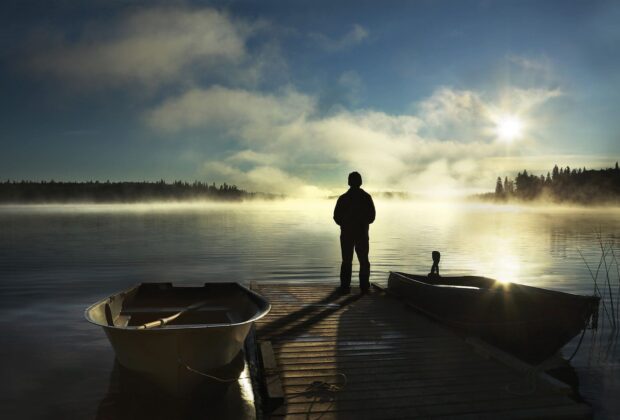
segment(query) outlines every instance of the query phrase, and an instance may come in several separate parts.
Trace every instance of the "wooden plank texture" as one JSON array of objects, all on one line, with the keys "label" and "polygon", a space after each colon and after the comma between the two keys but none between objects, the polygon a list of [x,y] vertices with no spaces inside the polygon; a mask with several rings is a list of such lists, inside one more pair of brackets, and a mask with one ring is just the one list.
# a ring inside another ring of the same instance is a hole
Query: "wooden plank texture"
[{"label": "wooden plank texture", "polygon": [[266,370],[262,373],[273,380],[276,375],[278,388],[268,392],[282,393],[283,403],[270,409],[264,416],[275,418],[368,419],[449,417],[454,418],[584,418],[590,415],[589,407],[571,400],[563,384],[548,380],[539,380],[520,365],[516,367],[493,355],[491,351],[479,351],[455,333],[411,310],[397,300],[376,289],[365,295],[356,294],[340,295],[333,285],[319,284],[303,285],[253,283],[252,288],[270,300],[273,310],[256,324],[256,338],[260,345]]},{"label": "wooden plank texture", "polygon": [[263,375],[266,391],[266,396],[269,400],[270,404],[278,404],[283,402],[285,396],[280,378],[279,371],[274,352],[271,343],[268,341],[260,341],[259,344],[263,370]]}]

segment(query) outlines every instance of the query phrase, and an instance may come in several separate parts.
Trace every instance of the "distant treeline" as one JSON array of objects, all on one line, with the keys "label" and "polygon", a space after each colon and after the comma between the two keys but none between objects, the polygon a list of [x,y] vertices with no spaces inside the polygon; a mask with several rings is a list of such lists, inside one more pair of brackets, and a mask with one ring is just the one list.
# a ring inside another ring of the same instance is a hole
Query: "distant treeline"
[{"label": "distant treeline", "polygon": [[[410,193],[401,191],[372,191],[371,194],[374,199],[383,199],[390,200],[390,199],[407,200],[413,198],[413,197]],[[340,195],[333,195],[326,197],[331,200],[339,198]]]},{"label": "distant treeline", "polygon": [[0,203],[31,203],[110,202],[172,201],[187,200],[228,200],[237,201],[256,198],[269,199],[282,198],[276,194],[254,193],[240,189],[235,185],[222,184],[218,186],[199,181],[195,181],[191,183],[179,181],[168,183],[163,180],[155,182],[107,182],[92,181],[84,182],[26,181],[16,181],[8,180],[0,184]]},{"label": "distant treeline", "polygon": [[499,201],[514,199],[529,201],[539,199],[546,199],[556,202],[571,202],[585,204],[620,203],[620,171],[617,161],[614,168],[595,170],[589,170],[585,168],[572,169],[568,166],[560,169],[556,164],[551,172],[547,172],[546,176],[529,174],[526,170],[519,172],[514,180],[507,177],[503,180],[498,176],[495,187],[495,192],[485,195],[485,198],[492,198]]}]

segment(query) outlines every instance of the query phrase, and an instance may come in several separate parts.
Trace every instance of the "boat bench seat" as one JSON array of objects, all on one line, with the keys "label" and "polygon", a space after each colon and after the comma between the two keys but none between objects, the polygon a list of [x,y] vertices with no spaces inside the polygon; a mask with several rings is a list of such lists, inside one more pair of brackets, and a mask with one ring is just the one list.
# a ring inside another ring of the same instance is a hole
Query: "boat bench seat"
[{"label": "boat bench seat", "polygon": [[[151,313],[175,313],[183,311],[187,307],[138,307],[134,308],[129,308],[121,310],[121,314],[125,315],[129,315]],[[228,311],[232,309],[227,306],[206,306],[204,307],[195,309],[191,312],[200,312],[223,311]]]}]

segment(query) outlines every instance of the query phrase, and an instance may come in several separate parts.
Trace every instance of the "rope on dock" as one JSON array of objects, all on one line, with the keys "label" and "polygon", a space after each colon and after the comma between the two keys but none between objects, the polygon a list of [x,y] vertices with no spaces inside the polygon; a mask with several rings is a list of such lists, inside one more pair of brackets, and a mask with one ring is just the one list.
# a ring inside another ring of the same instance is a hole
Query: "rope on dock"
[{"label": "rope on dock", "polygon": [[337,373],[332,376],[342,377],[343,381],[342,385],[329,384],[328,382],[324,381],[314,381],[307,386],[306,390],[298,393],[293,393],[289,399],[295,398],[299,396],[316,394],[313,396],[320,396],[335,397],[335,393],[342,391],[346,386],[347,382],[347,378],[345,374],[341,373]]},{"label": "rope on dock", "polygon": [[[306,390],[298,393],[294,393],[287,397],[288,400],[301,396],[306,396],[312,399],[307,412],[307,419],[310,416],[313,405],[317,402],[325,402],[329,401],[331,406],[335,400],[336,393],[344,390],[347,384],[347,376],[342,373],[337,373],[332,376],[343,378],[343,382],[341,385],[331,384],[325,381],[314,381],[307,386]],[[326,410],[313,420],[319,420],[328,410]]]}]

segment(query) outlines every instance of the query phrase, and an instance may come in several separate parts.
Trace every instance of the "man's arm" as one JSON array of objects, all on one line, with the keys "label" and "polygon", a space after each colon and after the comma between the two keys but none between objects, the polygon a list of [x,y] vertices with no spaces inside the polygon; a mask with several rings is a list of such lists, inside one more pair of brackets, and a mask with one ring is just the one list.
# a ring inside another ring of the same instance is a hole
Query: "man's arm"
[{"label": "man's arm", "polygon": [[339,197],[335,206],[333,218],[336,223],[340,226],[341,226],[343,221],[342,208],[342,203],[341,201],[342,197]]},{"label": "man's arm", "polygon": [[376,216],[376,212],[375,208],[374,203],[371,196],[369,194],[368,197],[368,204],[369,208],[368,217],[368,223],[370,224],[374,222]]}]

